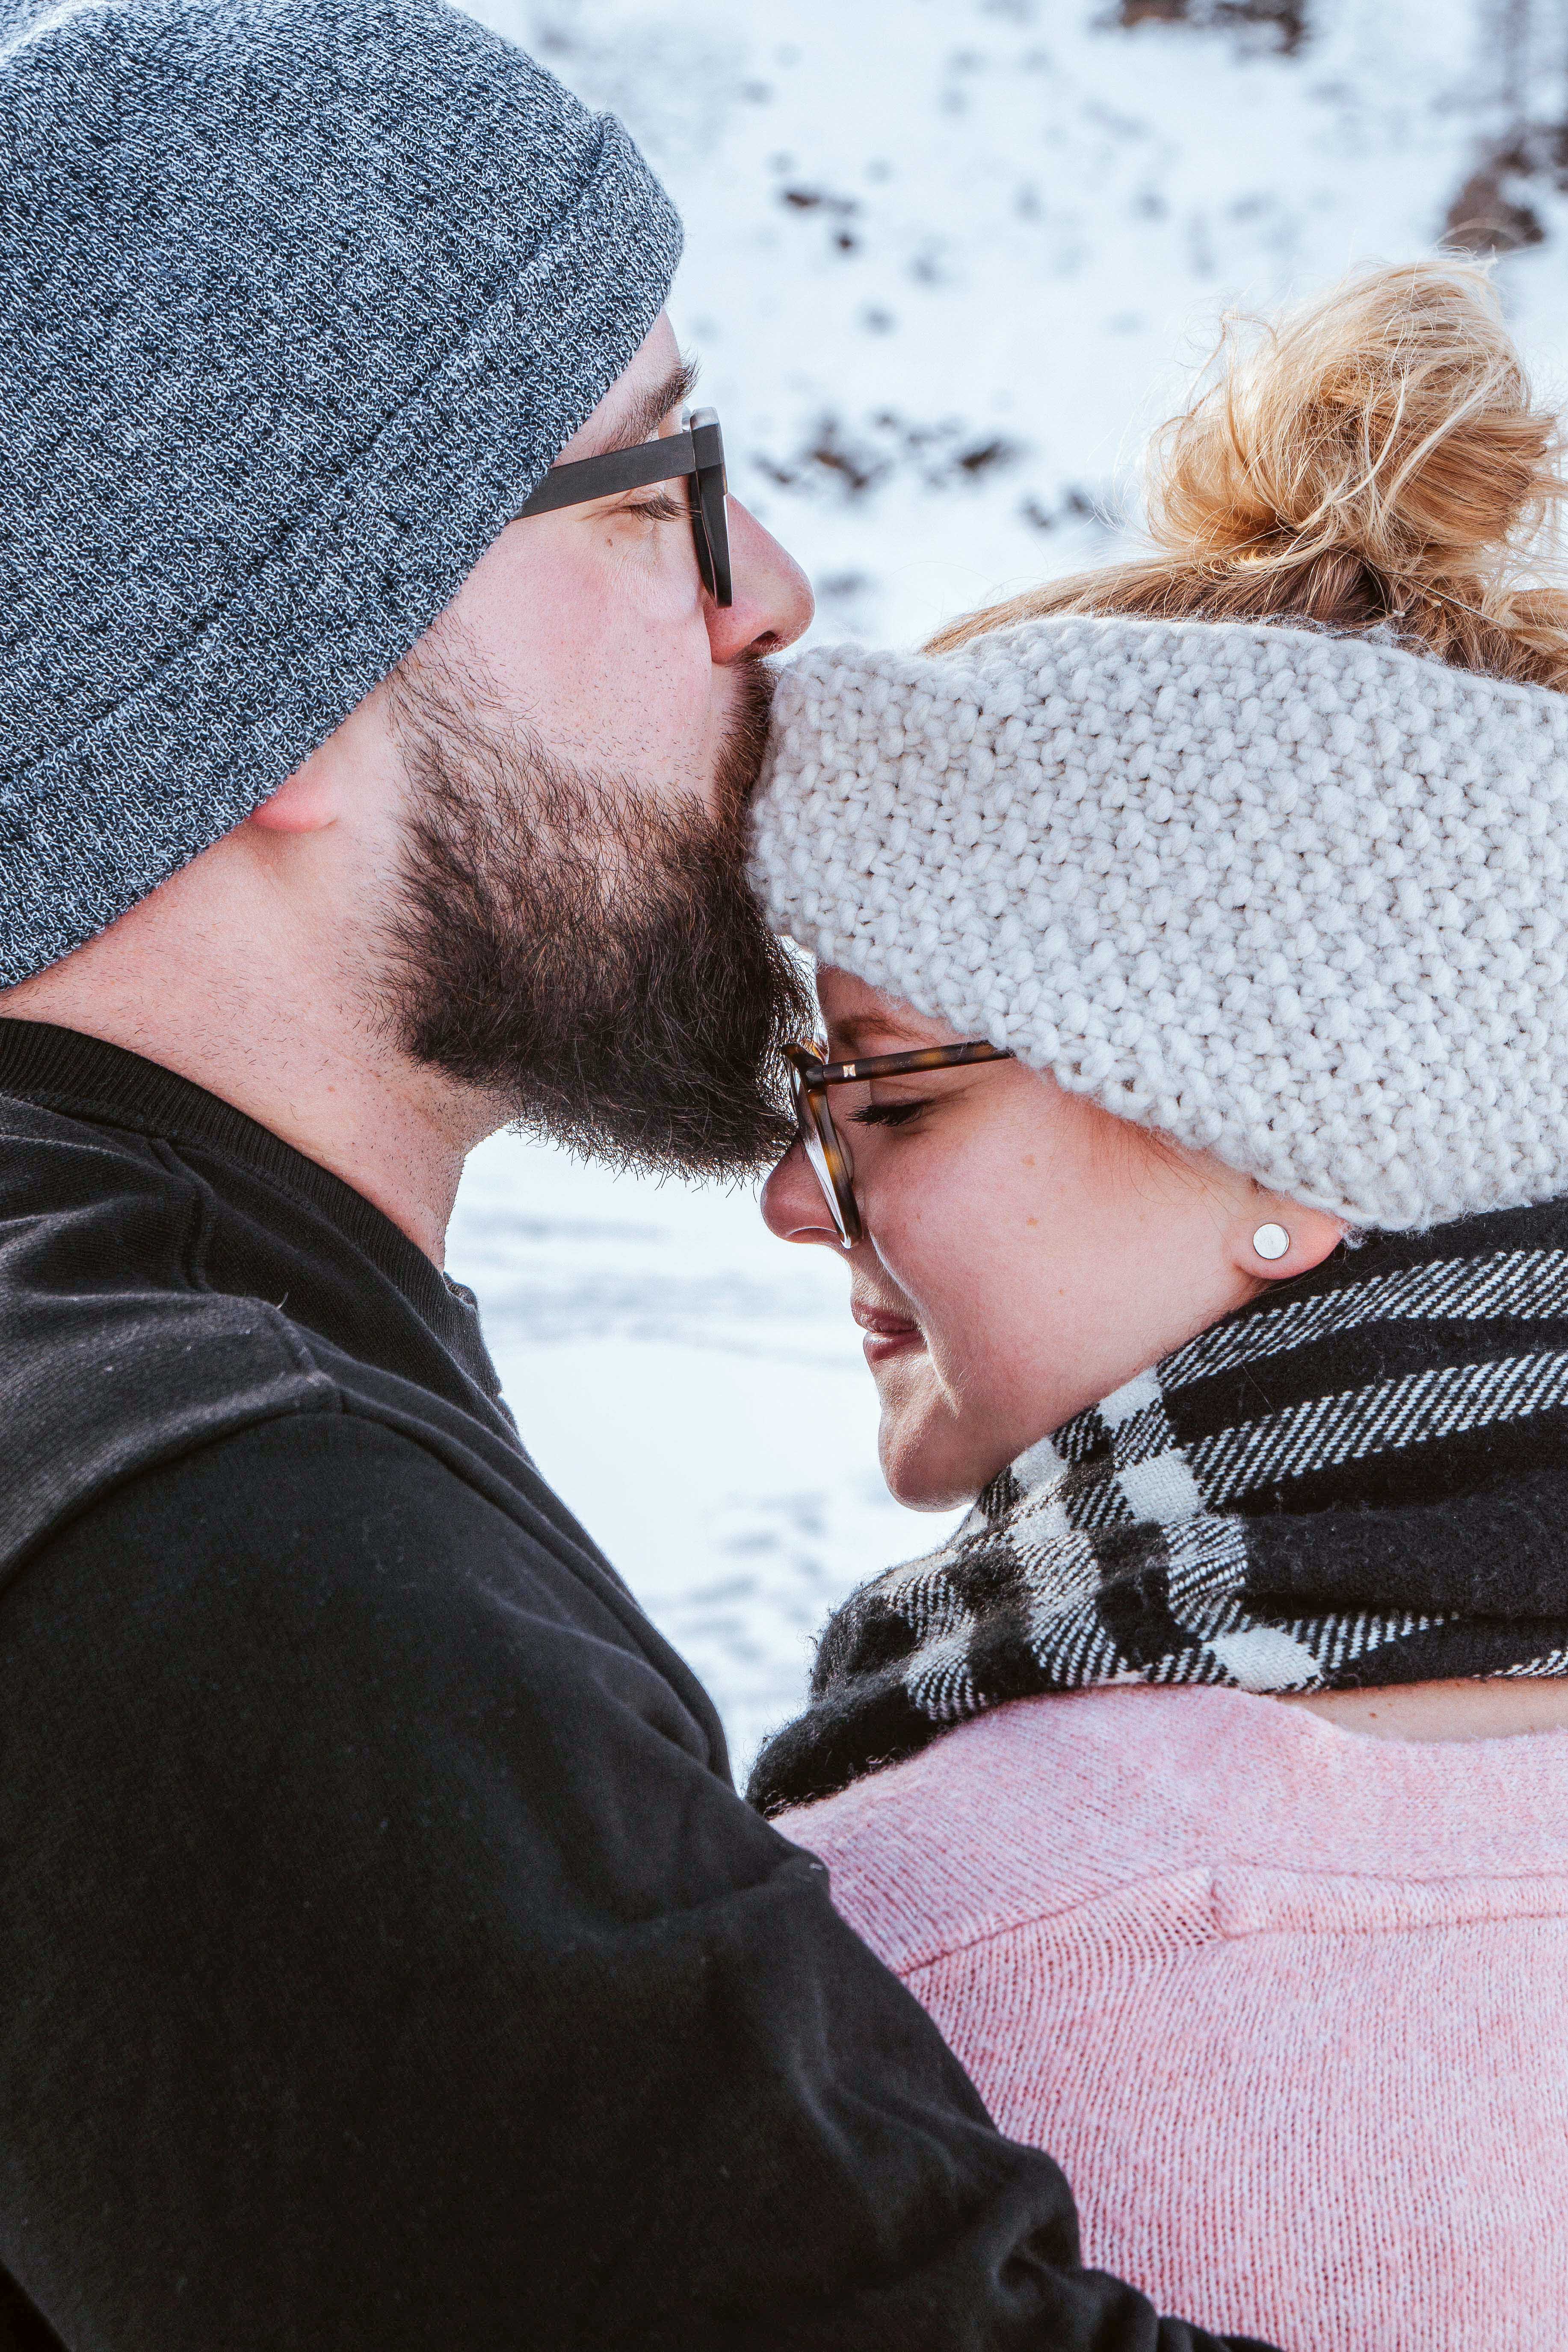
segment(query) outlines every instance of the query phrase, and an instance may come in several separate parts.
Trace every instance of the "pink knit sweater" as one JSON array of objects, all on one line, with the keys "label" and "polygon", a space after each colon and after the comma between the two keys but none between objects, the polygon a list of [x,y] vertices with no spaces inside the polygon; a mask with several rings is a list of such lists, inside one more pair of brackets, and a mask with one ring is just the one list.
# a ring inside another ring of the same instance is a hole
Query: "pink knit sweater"
[{"label": "pink knit sweater", "polygon": [[1559,2352],[1568,2341],[1568,1732],[1441,1745],[1398,1744],[1352,1734],[1271,1699],[1214,1688],[1135,1688],[1022,1700],[946,1735],[923,1753],[779,1824],[829,1864],[837,1906],[930,2009],[1005,2132],[1048,2148],[1068,2173],[1082,2215],[1086,2259],[1138,2283],[1163,2310],[1302,2352]]}]

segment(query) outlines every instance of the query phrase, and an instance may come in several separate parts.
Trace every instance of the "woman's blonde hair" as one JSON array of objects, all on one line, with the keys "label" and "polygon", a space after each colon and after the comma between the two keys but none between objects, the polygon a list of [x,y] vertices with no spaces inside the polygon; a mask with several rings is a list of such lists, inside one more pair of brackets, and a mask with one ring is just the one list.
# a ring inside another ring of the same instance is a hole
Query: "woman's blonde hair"
[{"label": "woman's blonde hair", "polygon": [[930,643],[934,653],[1030,617],[1068,612],[1218,620],[1290,617],[1341,630],[1386,625],[1457,666],[1511,679],[1568,688],[1568,595],[1544,578],[1565,490],[1560,419],[1536,404],[1485,271],[1444,259],[1371,269],[1275,321],[1230,319],[1193,401],[1154,436],[1148,470],[1149,556],[1052,583],[949,625]]}]

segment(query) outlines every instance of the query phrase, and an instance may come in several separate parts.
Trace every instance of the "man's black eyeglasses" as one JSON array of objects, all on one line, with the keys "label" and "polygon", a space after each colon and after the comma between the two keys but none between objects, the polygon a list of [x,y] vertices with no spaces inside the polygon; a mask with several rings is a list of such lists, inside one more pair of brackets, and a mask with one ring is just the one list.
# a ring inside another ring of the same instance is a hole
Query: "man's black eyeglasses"
[{"label": "man's black eyeglasses", "polygon": [[727,608],[733,602],[727,514],[727,487],[721,435],[716,411],[706,407],[691,413],[682,432],[602,456],[554,466],[518,513],[521,520],[659,482],[687,478],[697,556],[703,585],[717,604]]}]

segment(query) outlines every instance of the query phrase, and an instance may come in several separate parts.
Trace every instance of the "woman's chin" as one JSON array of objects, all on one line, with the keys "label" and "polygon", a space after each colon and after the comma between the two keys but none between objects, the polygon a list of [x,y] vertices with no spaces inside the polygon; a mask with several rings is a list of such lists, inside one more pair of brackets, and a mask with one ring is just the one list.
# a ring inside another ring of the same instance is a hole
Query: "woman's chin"
[{"label": "woman's chin", "polygon": [[968,1458],[973,1449],[963,1443],[963,1434],[938,1412],[918,1410],[911,1400],[894,1403],[884,1391],[879,1439],[879,1463],[886,1484],[895,1499],[908,1508],[934,1511],[950,1509],[973,1500],[985,1481],[986,1472],[975,1470]]}]

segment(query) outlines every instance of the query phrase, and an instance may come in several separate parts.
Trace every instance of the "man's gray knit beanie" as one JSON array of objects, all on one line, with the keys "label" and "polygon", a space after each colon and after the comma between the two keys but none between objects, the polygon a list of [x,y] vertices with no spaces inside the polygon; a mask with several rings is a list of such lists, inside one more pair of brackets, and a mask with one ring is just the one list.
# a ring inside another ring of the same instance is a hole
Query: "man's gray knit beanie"
[{"label": "man's gray knit beanie", "polygon": [[940,656],[824,648],[784,673],[757,812],[756,883],[776,926],[815,953],[969,1035],[984,1034],[1122,1118],[1163,1130],[1289,1196],[1370,1227],[1412,1226],[1568,1194],[1568,695],[1463,672],[1392,644],[1281,625],[1055,615],[984,635]]},{"label": "man's gray knit beanie", "polygon": [[0,0],[0,877],[5,909],[0,985],[17,982],[89,939],[250,813],[345,717],[426,627],[635,352],[662,305],[680,247],[673,209],[618,122],[588,112],[528,57],[439,0],[70,0],[48,8]]}]

